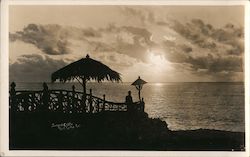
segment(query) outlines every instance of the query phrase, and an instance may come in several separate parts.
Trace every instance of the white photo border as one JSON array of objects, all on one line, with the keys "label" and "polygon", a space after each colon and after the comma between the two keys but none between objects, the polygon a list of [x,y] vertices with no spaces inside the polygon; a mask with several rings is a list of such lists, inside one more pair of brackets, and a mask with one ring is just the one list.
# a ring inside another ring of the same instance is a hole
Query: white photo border
[{"label": "white photo border", "polygon": [[[250,60],[249,38],[250,34],[249,30],[250,26],[249,21],[249,1],[245,0],[239,0],[235,1],[231,0],[219,1],[214,0],[212,1],[205,1],[197,0],[193,1],[181,0],[176,1],[162,0],[142,0],[138,1],[134,0],[92,0],[39,0],[1,0],[1,38],[0,71],[0,103],[0,120],[1,124],[0,137],[0,156],[152,156],[191,157],[199,157],[203,156],[206,157],[210,156],[215,157],[222,156],[231,157],[237,157],[235,156],[244,157],[249,156],[249,144],[250,140],[249,133],[249,114],[250,110],[249,105],[249,92],[250,86],[249,81],[250,69],[249,58]],[[181,6],[195,5],[204,6],[208,5],[213,6],[241,5],[245,6],[245,53],[244,51],[245,59],[245,65],[244,69],[245,85],[245,142],[246,150],[242,152],[218,151],[39,151],[13,150],[9,150],[9,115],[8,111],[9,97],[9,5],[177,5]]]}]

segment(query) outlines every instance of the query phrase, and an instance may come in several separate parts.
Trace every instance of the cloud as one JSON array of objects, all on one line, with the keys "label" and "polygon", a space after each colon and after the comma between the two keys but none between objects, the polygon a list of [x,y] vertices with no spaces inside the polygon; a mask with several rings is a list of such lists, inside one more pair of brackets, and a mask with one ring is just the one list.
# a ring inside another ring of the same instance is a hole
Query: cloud
[{"label": "cloud", "polygon": [[95,40],[87,39],[90,45],[93,45],[90,47],[94,47],[93,51],[102,52],[100,51],[109,52],[114,51],[121,54],[127,55],[136,59],[140,61],[146,62],[146,56],[147,50],[151,48],[150,47],[155,45],[155,44],[151,39],[152,33],[147,30],[148,29],[138,27],[128,26],[122,26],[118,27],[114,25],[110,25],[105,29],[101,29],[100,32],[102,32],[102,35],[104,39],[109,37],[106,36],[112,36],[108,38],[111,40],[100,41],[96,42]]},{"label": "cloud", "polygon": [[197,71],[201,70],[201,69],[205,70],[204,69],[208,72],[212,73],[225,72],[243,72],[243,68],[242,59],[241,57],[233,56],[218,57],[214,57],[210,54],[206,55],[208,56],[200,57],[195,57],[197,58],[192,57],[188,57],[186,61],[186,63],[192,64],[191,65],[191,67]]},{"label": "cloud", "polygon": [[156,45],[151,39],[152,33],[146,29],[145,28],[129,26],[120,26],[120,27],[113,25],[109,25],[108,27],[100,29],[99,30],[101,33],[103,38],[101,39],[92,39],[86,38],[86,40],[90,46],[89,50],[96,52],[115,52],[132,57],[140,61],[146,62],[147,61],[146,57],[147,50]]},{"label": "cloud", "polygon": [[17,40],[23,41],[23,42],[31,44],[35,46],[39,49],[46,54],[51,55],[59,55],[71,53],[71,49],[70,48],[71,44],[70,39],[84,40],[85,37],[101,37],[101,34],[97,31],[92,28],[80,29],[82,28],[72,27],[63,27],[59,25],[55,24],[44,25],[30,24],[29,25],[25,27],[22,31],[19,31],[15,33],[10,33],[10,41],[13,42]]},{"label": "cloud", "polygon": [[26,43],[29,43],[34,45],[39,49],[40,49],[45,53],[51,55],[67,54],[70,51],[68,47],[70,43],[65,37],[60,34],[61,26],[57,25],[49,25],[45,26],[33,24],[29,24],[28,26],[23,29],[23,31],[20,31],[13,34],[10,34],[10,41],[20,40]]},{"label": "cloud", "polygon": [[188,54],[193,51],[191,47],[184,44],[180,44],[170,40],[165,40],[161,45],[161,46],[163,50],[163,54],[167,60],[173,63],[183,63],[187,62],[188,58],[191,54]]},{"label": "cloud", "polygon": [[146,55],[148,48],[143,46],[139,43],[139,41],[134,42],[136,43],[130,44],[125,42],[121,40],[117,42],[116,47],[116,52],[121,54],[125,54],[131,57],[135,58],[139,61],[147,62],[147,57]]},{"label": "cloud", "polygon": [[105,33],[114,33],[113,39],[116,39],[112,42],[108,44],[112,47],[112,51],[114,51],[121,54],[127,55],[136,59],[139,61],[147,62],[147,54],[146,56],[147,50],[148,50],[156,45],[156,43],[151,40],[152,34],[150,31],[145,28],[129,26],[122,26],[118,27],[114,25],[111,26],[105,30]]},{"label": "cloud", "polygon": [[67,54],[74,53],[76,47],[80,47],[76,50],[80,49],[87,52],[93,52],[97,53],[104,52],[116,52],[130,56],[135,58],[140,61],[146,61],[144,57],[146,52],[154,43],[150,39],[153,34],[146,29],[140,27],[126,26],[115,26],[114,24],[110,24],[109,26],[97,29],[91,28],[84,28],[65,26],[61,26],[56,24],[42,25],[30,24],[22,30],[14,33],[10,33],[10,41],[13,42],[17,40],[34,45],[44,53],[48,55],[63,55]]},{"label": "cloud", "polygon": [[[217,75],[221,72],[221,75],[231,73],[243,72],[243,57],[242,55],[244,51],[244,32],[242,27],[238,27],[230,23],[221,28],[215,28],[213,25],[206,23],[200,19],[194,19],[186,23],[182,23],[176,20],[168,21],[158,20],[152,12],[147,12],[146,10],[127,7],[125,7],[123,11],[128,16],[132,18],[136,18],[140,20],[143,24],[149,24],[157,26],[166,27],[170,28],[184,39],[171,41],[169,40],[165,40],[161,43],[156,43],[157,47],[163,49],[163,53],[168,61],[173,63],[184,64],[189,67],[188,71],[189,70],[198,72],[203,70],[212,75]],[[149,14],[152,14],[153,20],[149,21]]]},{"label": "cloud", "polygon": [[143,28],[128,26],[125,26],[121,27],[121,29],[126,31],[134,35],[134,41],[137,42],[142,39],[143,40],[139,42],[144,42],[146,44],[150,44],[148,45],[152,44],[152,41],[150,39],[152,35],[152,33],[147,30],[148,29]]},{"label": "cloud", "polygon": [[180,45],[181,49],[185,52],[188,53],[192,52],[192,47],[186,46],[188,45],[182,44],[184,45]]},{"label": "cloud", "polygon": [[206,71],[207,70],[201,70],[197,72],[198,71],[196,71],[191,74],[197,75],[195,76],[200,76],[201,78],[205,78],[210,81],[217,82],[227,82],[242,81],[244,80],[244,76],[242,72],[230,72],[224,71],[216,73],[212,73],[214,74],[212,76],[211,73]]},{"label": "cloud", "polygon": [[89,47],[88,51],[101,52],[108,52],[113,51],[116,49],[111,45],[103,42],[97,41],[92,41],[86,40],[87,44],[88,42]]},{"label": "cloud", "polygon": [[[183,44],[179,44],[174,41],[171,41],[167,40],[162,43],[163,53],[163,54],[168,61],[174,64],[175,67],[180,68],[177,64],[184,65],[186,66],[181,68],[183,68],[189,71],[194,74],[200,75],[209,76],[213,79],[216,80],[217,76],[220,81],[224,79],[222,79],[224,75],[227,76],[227,81],[232,79],[236,73],[241,73],[243,76],[243,60],[242,56],[238,55],[221,55],[220,52],[206,51],[203,49],[205,48],[198,48],[198,49],[194,46],[187,45]],[[205,52],[195,52],[197,51],[205,51]],[[243,77],[240,78],[243,79]]]},{"label": "cloud", "polygon": [[36,54],[33,54],[29,55],[23,55],[15,62],[9,66],[9,71],[10,81],[23,82],[35,82],[50,81],[50,77],[53,72],[63,67],[67,64],[65,61],[52,59],[51,57],[46,56],[44,57],[40,55]]},{"label": "cloud", "polygon": [[223,56],[209,52],[207,55],[202,55],[198,56],[193,53],[190,52],[192,52],[192,48],[185,45],[177,45],[176,43],[169,41],[165,41],[165,49],[164,54],[167,60],[173,63],[187,64],[191,64],[190,65],[191,68],[197,71],[201,69],[205,69],[209,72],[210,72],[214,73],[223,71],[238,72],[243,72],[243,60],[241,56],[227,55]]},{"label": "cloud", "polygon": [[228,24],[221,28],[216,28],[209,24],[204,23],[201,19],[194,19],[184,24],[180,22],[175,20],[171,23],[162,21],[163,22],[157,22],[157,26],[170,28],[177,33],[176,39],[170,40],[167,39],[162,42],[160,46],[166,59],[177,67],[176,64],[180,64],[185,65],[185,69],[189,71],[195,75],[202,75],[210,78],[215,81],[223,81],[223,79],[226,81],[230,81],[234,79],[239,79],[243,80],[243,69],[244,35],[242,27],[237,27],[231,24]]},{"label": "cloud", "polygon": [[[243,64],[244,36],[243,29],[232,24],[228,24],[221,28],[216,28],[210,24],[207,24],[199,19],[194,19],[186,23],[182,23],[176,20],[168,22],[164,21],[156,21],[154,14],[146,11],[142,9],[138,10],[133,8],[125,8],[124,13],[130,16],[134,13],[135,18],[139,19],[146,25],[121,25],[111,24],[101,28],[64,26],[53,24],[46,25],[30,24],[22,30],[14,33],[10,33],[10,41],[13,42],[17,40],[33,45],[44,53],[44,57],[37,55],[24,55],[13,64],[10,65],[10,70],[15,71],[10,74],[11,78],[15,78],[15,72],[22,79],[28,79],[33,77],[38,79],[40,78],[32,75],[29,71],[36,73],[31,67],[47,65],[37,71],[49,75],[46,69],[56,69],[51,65],[58,65],[62,66],[69,62],[56,59],[56,55],[65,55],[65,58],[72,56],[79,59],[78,51],[83,51],[96,57],[105,63],[121,70],[131,67],[140,62],[149,63],[148,52],[153,53],[157,53],[157,55],[164,55],[166,60],[178,71],[183,67],[185,71],[196,75],[210,77],[214,80],[224,80],[231,80],[243,74]],[[27,75],[22,77],[22,73]]]},{"label": "cloud", "polygon": [[155,22],[155,16],[153,12],[145,8],[140,7],[140,8],[125,7],[121,7],[121,13],[130,19],[130,20],[135,19],[135,21],[139,21],[142,25],[145,25],[149,23],[150,24]]},{"label": "cloud", "polygon": [[109,53],[102,53],[101,55],[101,53],[96,56],[96,59],[102,61],[102,62],[110,67],[115,70],[121,72],[125,70],[126,69],[127,69],[136,64],[136,59],[133,58],[126,55],[117,53],[116,52],[113,52]]},{"label": "cloud", "polygon": [[[12,43],[18,40],[19,41],[33,45],[41,51],[25,52],[18,56],[17,59],[12,61],[10,65],[10,81],[36,82],[43,81],[50,81],[50,77],[51,73],[64,66],[73,60],[78,60],[83,50],[84,53],[90,53],[91,57],[101,61],[112,68],[121,72],[132,66],[138,62],[146,62],[147,58],[146,53],[150,46],[154,44],[150,39],[152,34],[146,29],[138,27],[126,26],[120,26],[110,25],[106,27],[96,29],[92,28],[81,28],[56,25],[52,24],[48,25],[42,25],[30,24],[21,31],[14,33],[10,33],[10,42]],[[19,54],[17,47],[13,53]],[[61,38],[68,43],[64,43],[60,42]],[[62,57],[58,55],[65,55]],[[71,61],[67,60],[68,57]]]},{"label": "cloud", "polygon": [[209,24],[205,24],[202,20],[198,19],[193,19],[192,21],[187,23],[183,24],[175,20],[172,24],[167,24],[169,27],[193,44],[196,45],[201,48],[219,52],[225,52],[226,54],[233,55],[241,55],[244,51],[244,31],[242,27],[237,27],[232,24],[228,24],[226,25],[222,28],[215,28],[211,25]]},{"label": "cloud", "polygon": [[[14,81],[17,82],[44,82],[42,81],[50,82],[51,74],[57,70],[77,60],[77,59],[66,58],[60,59],[54,59],[48,55],[44,56],[37,54],[31,54],[27,55],[23,55],[20,57],[13,63],[9,65],[9,72],[10,82]],[[122,72],[128,68],[129,66],[133,66],[136,60],[123,54],[120,54],[113,52],[110,53],[101,53],[90,57],[92,58],[100,61],[111,68],[117,71]]]}]

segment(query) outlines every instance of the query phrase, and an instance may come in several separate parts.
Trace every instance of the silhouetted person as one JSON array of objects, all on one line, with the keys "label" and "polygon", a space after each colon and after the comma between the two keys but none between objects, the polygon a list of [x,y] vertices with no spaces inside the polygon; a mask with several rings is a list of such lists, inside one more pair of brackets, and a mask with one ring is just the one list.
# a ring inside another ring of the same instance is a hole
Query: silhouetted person
[{"label": "silhouetted person", "polygon": [[127,109],[130,113],[132,110],[132,106],[133,108],[132,103],[133,105],[133,100],[131,95],[131,91],[128,91],[128,95],[126,97],[125,104],[127,105]]}]

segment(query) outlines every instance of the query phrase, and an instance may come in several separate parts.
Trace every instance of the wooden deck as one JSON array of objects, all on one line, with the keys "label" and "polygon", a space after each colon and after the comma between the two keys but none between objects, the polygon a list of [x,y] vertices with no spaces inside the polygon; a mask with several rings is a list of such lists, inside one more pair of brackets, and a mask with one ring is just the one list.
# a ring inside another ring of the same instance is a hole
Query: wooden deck
[{"label": "wooden deck", "polygon": [[93,114],[103,112],[128,112],[128,105],[131,105],[134,111],[144,111],[144,103],[139,102],[135,102],[132,104],[127,104],[124,102],[118,103],[105,100],[105,95],[101,98],[92,95],[92,91],[91,88],[89,94],[84,94],[81,92],[75,91],[75,89],[69,90],[52,90],[46,89],[34,91],[15,91],[15,85],[12,84],[11,86],[9,103],[10,101],[10,108],[12,112],[40,112],[44,111],[49,112],[74,113],[91,113]]}]

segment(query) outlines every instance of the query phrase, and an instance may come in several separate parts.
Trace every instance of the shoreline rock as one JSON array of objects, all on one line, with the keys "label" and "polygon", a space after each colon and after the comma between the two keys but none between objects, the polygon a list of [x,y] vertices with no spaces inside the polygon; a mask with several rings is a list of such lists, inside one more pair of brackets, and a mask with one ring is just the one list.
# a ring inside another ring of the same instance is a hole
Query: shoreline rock
[{"label": "shoreline rock", "polygon": [[[107,113],[93,114],[88,114],[84,115],[80,114],[69,114],[49,113],[45,114],[29,113],[17,113],[10,122],[10,149],[15,150],[142,150],[149,151],[153,150],[162,151],[169,150],[182,151],[186,150],[191,151],[195,150],[220,151],[245,151],[245,133],[203,129],[179,131],[172,131],[168,129],[167,123],[157,118],[153,119],[148,117],[147,113],[141,112],[143,113],[112,112]],[[80,126],[73,128],[61,130],[50,126],[53,124],[61,124],[63,123]]]}]

